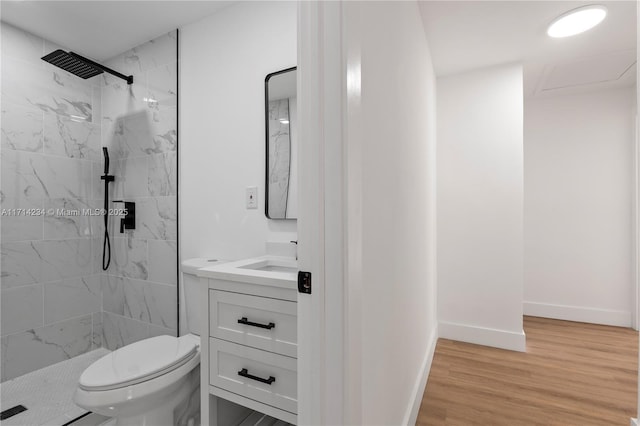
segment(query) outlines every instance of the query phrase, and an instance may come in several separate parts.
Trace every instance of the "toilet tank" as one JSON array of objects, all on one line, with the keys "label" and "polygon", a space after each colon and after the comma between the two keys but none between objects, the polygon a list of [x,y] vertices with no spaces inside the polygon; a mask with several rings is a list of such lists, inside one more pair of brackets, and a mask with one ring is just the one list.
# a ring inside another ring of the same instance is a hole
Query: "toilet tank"
[{"label": "toilet tank", "polygon": [[183,303],[180,308],[187,314],[183,317],[186,322],[186,329],[188,333],[200,335],[200,311],[201,289],[200,277],[196,275],[198,269],[226,262],[218,259],[200,258],[184,260],[181,264],[182,274]]}]

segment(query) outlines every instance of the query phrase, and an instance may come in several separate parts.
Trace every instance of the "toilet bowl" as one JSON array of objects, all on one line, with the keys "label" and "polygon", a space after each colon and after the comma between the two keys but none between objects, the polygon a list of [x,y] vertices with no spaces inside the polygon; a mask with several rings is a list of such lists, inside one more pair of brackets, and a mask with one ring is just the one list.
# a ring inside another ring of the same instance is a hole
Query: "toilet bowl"
[{"label": "toilet bowl", "polygon": [[196,270],[223,261],[212,259],[190,259],[182,263],[182,284],[186,329],[187,333],[180,337],[158,336],[138,341],[118,349],[96,361],[84,371],[79,380],[74,399],[77,405],[93,412],[115,419],[115,425],[156,426],[200,426],[200,420],[200,342],[199,331],[200,321],[199,308],[201,296],[200,279],[196,275]]},{"label": "toilet bowl", "polygon": [[139,341],[112,352],[97,361],[84,371],[79,380],[75,395],[76,404],[93,412],[116,419],[115,425],[133,425],[166,426],[181,425],[190,426],[199,424],[199,382],[200,338],[191,333],[178,338],[170,336],[158,336]]}]

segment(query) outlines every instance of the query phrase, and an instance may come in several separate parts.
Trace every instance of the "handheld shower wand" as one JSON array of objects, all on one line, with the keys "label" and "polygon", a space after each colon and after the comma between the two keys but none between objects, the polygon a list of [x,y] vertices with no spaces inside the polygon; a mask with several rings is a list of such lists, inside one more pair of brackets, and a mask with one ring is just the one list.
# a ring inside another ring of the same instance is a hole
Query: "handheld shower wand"
[{"label": "handheld shower wand", "polygon": [[103,147],[103,152],[105,161],[104,166],[104,175],[108,175],[109,169],[109,158],[108,149],[107,147]]},{"label": "handheld shower wand", "polygon": [[105,181],[104,188],[104,236],[103,245],[102,268],[103,270],[107,270],[110,264],[111,256],[111,251],[110,240],[108,230],[109,206],[109,183],[114,181],[114,176],[109,174],[109,156],[107,147],[103,147],[104,163],[104,174],[100,179]]}]

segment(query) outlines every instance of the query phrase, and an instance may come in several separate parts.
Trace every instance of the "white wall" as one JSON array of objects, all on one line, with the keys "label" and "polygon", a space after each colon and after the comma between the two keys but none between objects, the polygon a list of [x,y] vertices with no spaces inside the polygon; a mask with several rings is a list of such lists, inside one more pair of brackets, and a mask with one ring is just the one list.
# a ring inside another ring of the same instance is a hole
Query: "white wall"
[{"label": "white wall", "polygon": [[[297,6],[295,2],[239,2],[180,30],[180,138],[179,142],[180,180],[180,243],[181,259],[196,257],[214,257],[228,259],[236,259],[265,254],[265,241],[288,241],[296,239],[296,221],[270,221],[264,215],[265,143],[264,80],[267,74],[296,65],[297,50],[296,16]],[[245,189],[249,186],[257,186],[259,190],[259,207],[255,210],[245,209]]]},{"label": "white wall", "polygon": [[[356,156],[360,164],[349,163],[347,167],[362,167],[361,184],[357,192],[348,194],[348,200],[361,199],[361,204],[349,202],[351,214],[361,215],[362,222],[348,225],[361,228],[361,240],[350,242],[349,250],[361,251],[362,294],[360,299],[362,331],[355,342],[348,339],[347,345],[359,344],[357,348],[348,348],[361,354],[360,372],[349,371],[350,376],[360,378],[360,398],[348,405],[360,407],[359,413],[351,414],[348,423],[372,425],[397,425],[415,422],[437,337],[435,261],[435,75],[417,4],[413,2],[355,2],[346,4],[349,48],[361,56],[361,99],[357,108],[362,114],[348,124],[359,127],[348,135],[361,134],[361,140],[348,139],[348,145],[362,147]],[[352,74],[350,84],[358,80]],[[349,190],[354,189],[353,181],[349,183]],[[351,72],[359,72],[356,65]]]},{"label": "white wall", "polygon": [[439,332],[441,337],[515,350],[524,350],[525,340],[522,325],[523,260],[523,120],[522,69],[521,65],[504,65],[438,78],[438,199],[438,298]]},{"label": "white wall", "polygon": [[631,326],[632,289],[633,271],[632,252],[633,160],[635,132],[635,87],[548,98],[528,99],[525,103],[525,259],[524,314],[621,326]]}]

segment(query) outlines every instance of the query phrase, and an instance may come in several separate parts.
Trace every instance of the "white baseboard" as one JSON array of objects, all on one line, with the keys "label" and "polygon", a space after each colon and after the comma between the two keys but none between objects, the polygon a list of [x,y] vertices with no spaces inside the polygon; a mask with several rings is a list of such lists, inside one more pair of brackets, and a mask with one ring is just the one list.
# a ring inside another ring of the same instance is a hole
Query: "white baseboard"
[{"label": "white baseboard", "polygon": [[438,339],[438,328],[436,325],[429,338],[427,352],[424,359],[412,393],[412,397],[409,404],[402,424],[405,425],[412,426],[416,424],[417,418],[426,386]]},{"label": "white baseboard", "polygon": [[524,302],[523,306],[525,315],[564,320],[605,325],[628,327],[632,326],[631,311],[621,311],[561,305],[528,302]]},{"label": "white baseboard", "polygon": [[438,327],[439,333],[439,337],[454,340],[504,349],[522,352],[526,352],[526,337],[524,331],[518,332],[514,332],[503,330],[453,323],[445,321],[440,321]]}]

